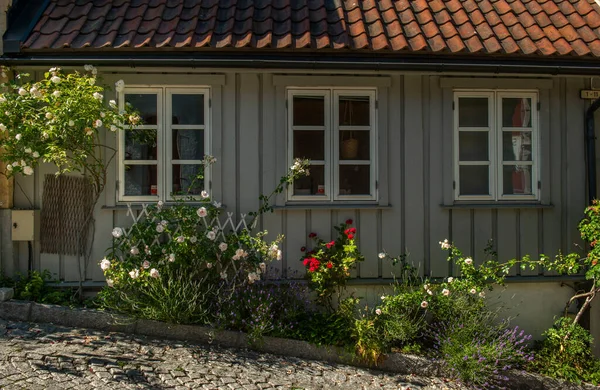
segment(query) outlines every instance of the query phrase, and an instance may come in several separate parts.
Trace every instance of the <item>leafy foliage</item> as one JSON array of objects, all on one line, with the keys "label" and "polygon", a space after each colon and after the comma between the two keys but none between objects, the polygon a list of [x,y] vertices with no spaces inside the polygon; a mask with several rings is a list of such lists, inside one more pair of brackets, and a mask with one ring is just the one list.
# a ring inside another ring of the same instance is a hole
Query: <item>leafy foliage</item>
[{"label": "leafy foliage", "polygon": [[49,271],[45,270],[41,272],[33,270],[26,275],[18,274],[14,279],[0,276],[0,287],[12,287],[15,293],[14,297],[15,299],[31,301],[48,304],[73,305],[74,303],[72,291],[69,289],[62,289],[50,287],[45,283],[51,279],[51,275]]},{"label": "leafy foliage", "polygon": [[557,378],[565,379],[572,382],[586,381],[596,384],[600,383],[600,361],[591,354],[592,337],[588,331],[567,317],[561,317],[554,323],[553,327],[544,332],[545,339],[538,344],[538,349],[536,353],[536,358],[529,366],[537,372]]},{"label": "leafy foliage", "polygon": [[306,276],[309,281],[309,285],[317,294],[316,302],[333,312],[332,298],[336,292],[339,298],[341,292],[350,276],[350,271],[355,268],[357,263],[363,261],[364,259],[355,242],[356,228],[351,227],[353,220],[349,220],[333,228],[338,232],[338,236],[334,241],[326,242],[313,233],[308,236],[316,242],[314,248],[308,251],[306,256],[303,260],[303,265],[307,268],[307,272]]}]

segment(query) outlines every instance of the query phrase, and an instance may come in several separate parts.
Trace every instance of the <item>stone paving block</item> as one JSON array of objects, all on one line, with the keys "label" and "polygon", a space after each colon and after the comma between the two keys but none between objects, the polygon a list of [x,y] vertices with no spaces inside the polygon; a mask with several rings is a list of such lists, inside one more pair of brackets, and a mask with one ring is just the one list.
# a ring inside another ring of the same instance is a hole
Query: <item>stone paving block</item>
[{"label": "stone paving block", "polygon": [[0,302],[7,301],[13,298],[14,294],[14,290],[13,288],[3,287],[1,288],[0,289]]},{"label": "stone paving block", "polygon": [[31,302],[11,300],[10,301],[0,302],[0,318],[7,320],[20,321],[29,321],[31,306],[32,306]]}]

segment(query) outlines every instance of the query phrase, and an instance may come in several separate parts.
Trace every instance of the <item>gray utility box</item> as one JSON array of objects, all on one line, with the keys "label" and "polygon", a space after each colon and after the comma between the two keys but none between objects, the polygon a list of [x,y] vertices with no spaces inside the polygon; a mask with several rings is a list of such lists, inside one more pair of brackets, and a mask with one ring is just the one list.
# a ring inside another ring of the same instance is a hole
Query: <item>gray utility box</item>
[{"label": "gray utility box", "polygon": [[40,225],[40,210],[12,210],[12,219],[11,223],[12,231],[12,241],[39,241]]}]

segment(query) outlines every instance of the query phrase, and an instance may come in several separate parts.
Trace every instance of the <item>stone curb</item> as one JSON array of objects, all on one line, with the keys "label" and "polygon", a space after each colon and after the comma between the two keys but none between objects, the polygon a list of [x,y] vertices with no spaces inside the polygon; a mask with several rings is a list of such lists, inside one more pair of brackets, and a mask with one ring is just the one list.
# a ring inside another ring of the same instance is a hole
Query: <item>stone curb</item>
[{"label": "stone curb", "polygon": [[[9,300],[0,303],[0,319],[26,322],[49,323],[70,327],[88,328],[105,331],[134,334],[157,338],[169,339],[238,348],[249,348],[246,333],[217,330],[202,326],[170,324],[151,320],[134,320],[128,317],[95,310],[63,307],[64,306],[40,304],[26,301]],[[405,375],[430,376],[443,376],[443,369],[440,363],[421,357],[394,353],[387,355],[384,361],[376,366],[368,365],[358,360],[354,354],[342,348],[336,347],[319,347],[304,341],[271,337],[265,337],[260,345],[252,345],[253,349],[263,352],[287,356],[338,363],[383,370]],[[511,371],[506,375],[509,379],[508,388],[518,390],[537,390],[558,389],[575,390],[600,389],[592,385],[577,385],[522,371]]]}]

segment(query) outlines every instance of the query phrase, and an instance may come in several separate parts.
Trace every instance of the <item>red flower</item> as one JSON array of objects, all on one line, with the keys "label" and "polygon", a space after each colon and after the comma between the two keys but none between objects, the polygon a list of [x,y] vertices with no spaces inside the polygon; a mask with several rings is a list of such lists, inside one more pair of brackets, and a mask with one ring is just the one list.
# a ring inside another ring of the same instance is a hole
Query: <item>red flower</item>
[{"label": "red flower", "polygon": [[352,234],[348,234],[347,238],[350,240],[352,240],[354,237],[354,235]]},{"label": "red flower", "polygon": [[316,233],[312,232],[307,236],[310,238],[314,238],[318,235]]},{"label": "red flower", "polygon": [[310,258],[309,261],[309,270],[310,272],[314,272],[317,271],[320,265],[320,261],[315,258]]},{"label": "red flower", "polygon": [[329,249],[335,245],[335,241],[332,241],[328,243],[327,242],[326,247]]},{"label": "red flower", "polygon": [[326,266],[327,266],[327,268],[331,269],[333,266],[334,265],[330,262],[328,262]]},{"label": "red flower", "polygon": [[351,234],[350,229],[347,229],[343,232],[347,235],[350,234],[350,232]]},{"label": "red flower", "polygon": [[345,223],[347,224],[345,225],[349,225],[353,224],[353,220],[351,219],[347,219]]},{"label": "red flower", "polygon": [[300,250],[302,251],[300,252],[305,252],[306,251],[306,247],[304,246],[302,246]]},{"label": "red flower", "polygon": [[308,265],[310,261],[310,260],[309,258],[305,258],[303,261],[304,266],[308,266]]},{"label": "red flower", "polygon": [[351,228],[349,229],[350,233],[355,234],[356,232],[356,228],[352,227],[354,228]]}]

